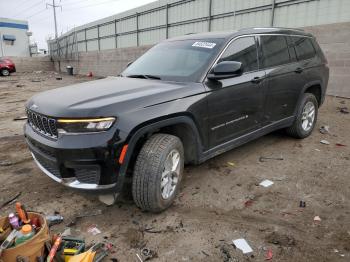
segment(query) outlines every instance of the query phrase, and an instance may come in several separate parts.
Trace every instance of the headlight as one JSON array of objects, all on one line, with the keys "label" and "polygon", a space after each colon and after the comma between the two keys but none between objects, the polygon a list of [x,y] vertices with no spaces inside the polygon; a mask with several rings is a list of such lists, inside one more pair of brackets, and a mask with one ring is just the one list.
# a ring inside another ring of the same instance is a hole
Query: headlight
[{"label": "headlight", "polygon": [[107,117],[107,118],[85,119],[59,119],[57,120],[57,124],[58,132],[61,133],[80,133],[107,131],[113,124],[115,122],[116,118],[112,117]]}]

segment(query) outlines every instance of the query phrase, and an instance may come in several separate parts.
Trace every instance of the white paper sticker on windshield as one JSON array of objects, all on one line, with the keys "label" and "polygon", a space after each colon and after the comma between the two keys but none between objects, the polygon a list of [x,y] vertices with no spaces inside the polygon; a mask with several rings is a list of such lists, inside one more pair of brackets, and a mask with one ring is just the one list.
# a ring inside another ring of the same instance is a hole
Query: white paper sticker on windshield
[{"label": "white paper sticker on windshield", "polygon": [[191,46],[198,47],[207,48],[211,49],[215,47],[216,45],[216,43],[204,42],[196,42]]}]

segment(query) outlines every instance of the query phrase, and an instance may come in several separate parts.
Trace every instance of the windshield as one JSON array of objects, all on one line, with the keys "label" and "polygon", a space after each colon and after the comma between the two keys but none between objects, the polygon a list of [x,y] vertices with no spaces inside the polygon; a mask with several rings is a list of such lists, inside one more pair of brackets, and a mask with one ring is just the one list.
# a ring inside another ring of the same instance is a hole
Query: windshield
[{"label": "windshield", "polygon": [[207,41],[203,40],[187,40],[163,42],[155,46],[134,62],[127,68],[123,71],[122,76],[129,77],[137,77],[157,79],[172,81],[191,82],[198,82],[210,65],[211,62],[219,52],[224,41],[223,39],[208,39]]}]

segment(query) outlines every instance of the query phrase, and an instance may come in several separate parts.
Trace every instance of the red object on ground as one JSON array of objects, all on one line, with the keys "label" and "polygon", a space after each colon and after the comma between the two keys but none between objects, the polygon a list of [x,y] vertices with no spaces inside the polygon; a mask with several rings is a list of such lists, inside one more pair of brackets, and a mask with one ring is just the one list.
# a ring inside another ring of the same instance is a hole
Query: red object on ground
[{"label": "red object on ground", "polygon": [[253,201],[252,200],[248,200],[244,203],[245,207],[248,207],[252,205],[253,203]]},{"label": "red object on ground", "polygon": [[89,72],[87,75],[87,77],[92,77],[93,76],[92,72]]},{"label": "red object on ground", "polygon": [[346,145],[345,144],[337,143],[336,142],[336,146],[345,147]]},{"label": "red object on ground", "polygon": [[273,253],[271,249],[269,248],[266,253],[265,258],[267,260],[271,260],[273,257]]},{"label": "red object on ground", "polygon": [[16,72],[16,70],[15,65],[13,61],[7,58],[0,58],[0,75],[3,69],[4,70],[8,70],[9,73]]}]

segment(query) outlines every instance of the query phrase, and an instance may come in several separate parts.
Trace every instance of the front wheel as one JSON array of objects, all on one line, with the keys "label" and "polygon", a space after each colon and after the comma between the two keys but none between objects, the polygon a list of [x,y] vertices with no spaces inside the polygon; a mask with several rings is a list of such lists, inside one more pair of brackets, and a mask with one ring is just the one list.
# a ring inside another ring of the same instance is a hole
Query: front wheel
[{"label": "front wheel", "polygon": [[316,123],[317,119],[318,109],[318,103],[316,98],[313,94],[309,93],[304,93],[298,108],[296,117],[294,122],[292,126],[286,129],[287,134],[296,138],[305,138],[309,136],[312,132]]},{"label": "front wheel", "polygon": [[10,75],[10,71],[7,69],[2,69],[1,71],[1,75],[5,76],[9,76]]},{"label": "front wheel", "polygon": [[165,134],[155,134],[147,140],[141,149],[137,157],[133,174],[132,191],[133,198],[137,206],[143,210],[154,212],[160,212],[166,209],[172,204],[179,189],[179,186],[182,178],[184,166],[184,152],[181,140],[176,136]]}]

